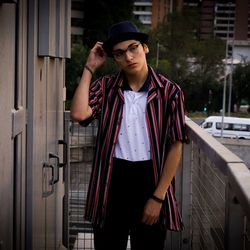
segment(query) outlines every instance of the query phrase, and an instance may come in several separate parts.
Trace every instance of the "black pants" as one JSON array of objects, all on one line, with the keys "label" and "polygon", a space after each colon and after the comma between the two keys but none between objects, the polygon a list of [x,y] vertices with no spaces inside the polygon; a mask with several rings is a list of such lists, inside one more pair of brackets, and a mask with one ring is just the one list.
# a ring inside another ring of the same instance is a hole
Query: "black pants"
[{"label": "black pants", "polygon": [[166,230],[159,224],[155,224],[151,226],[147,225],[141,223],[144,207],[147,201],[154,191],[155,188],[152,161],[132,162],[114,158],[112,175],[110,187],[107,211],[107,218],[104,227],[94,227],[94,241],[96,250],[126,250],[128,235],[130,235],[131,250],[163,250],[166,233]]}]

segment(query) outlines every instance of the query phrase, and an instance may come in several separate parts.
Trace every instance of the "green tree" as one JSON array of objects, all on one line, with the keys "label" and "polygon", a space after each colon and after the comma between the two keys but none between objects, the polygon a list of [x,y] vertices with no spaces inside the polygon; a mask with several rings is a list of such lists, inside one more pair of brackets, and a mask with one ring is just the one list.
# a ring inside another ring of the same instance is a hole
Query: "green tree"
[{"label": "green tree", "polygon": [[[220,82],[221,77],[224,73],[224,65],[222,60],[225,54],[225,42],[220,39],[216,38],[211,38],[206,40],[198,40],[195,42],[196,46],[192,50],[192,67],[189,67],[189,71],[186,75],[184,82],[184,87],[188,101],[191,110],[195,110],[202,111],[205,107],[209,108],[209,111],[219,111],[222,106],[221,100],[222,100],[223,85],[221,81]],[[211,99],[210,91],[212,94],[212,100],[209,100],[209,96]],[[192,92],[190,89],[191,86]]]},{"label": "green tree", "polygon": [[170,65],[170,70],[168,73],[169,76],[179,82],[182,80],[183,73],[187,70],[187,58],[189,58],[191,54],[193,45],[196,40],[196,37],[194,31],[198,29],[198,12],[195,11],[189,8],[184,8],[182,12],[174,12],[168,15],[165,20],[155,31],[153,35],[154,39],[158,41],[160,45],[160,59],[164,58],[168,60]]},{"label": "green tree", "polygon": [[85,61],[86,60],[87,52],[86,48],[83,46],[82,42],[79,41],[79,42],[73,45],[71,49],[71,58],[66,60],[66,80],[67,96],[67,100],[71,100],[73,96],[76,87],[80,80]]},{"label": "green tree", "polygon": [[179,84],[185,92],[186,100],[186,109],[194,111],[198,110],[202,111],[204,107],[208,105],[209,99],[209,93],[212,93],[212,102],[209,109],[217,110],[221,108],[221,104],[217,100],[221,100],[221,84],[219,81],[223,68],[222,60],[225,54],[225,44],[222,40],[215,38],[211,38],[207,40],[202,40],[197,36],[197,32],[199,29],[199,14],[198,9],[192,9],[185,7],[181,13],[175,12],[167,17],[164,23],[155,30],[152,35],[154,43],[153,47],[156,48],[157,41],[161,45],[160,49],[159,64],[159,71],[164,73],[164,68],[161,64],[161,59],[169,62],[165,68],[165,72],[168,76]]},{"label": "green tree", "polygon": [[112,24],[120,21],[129,20],[133,19],[133,6],[134,0],[105,0],[107,1],[100,0],[85,0],[84,5],[84,38],[83,40],[85,45],[92,47],[97,40],[101,41],[105,40],[107,35],[108,29]]},{"label": "green tree", "polygon": [[250,104],[250,63],[248,62],[249,63],[241,64],[237,65],[233,73],[233,94],[235,102],[235,104],[236,102],[238,109],[241,104]]}]

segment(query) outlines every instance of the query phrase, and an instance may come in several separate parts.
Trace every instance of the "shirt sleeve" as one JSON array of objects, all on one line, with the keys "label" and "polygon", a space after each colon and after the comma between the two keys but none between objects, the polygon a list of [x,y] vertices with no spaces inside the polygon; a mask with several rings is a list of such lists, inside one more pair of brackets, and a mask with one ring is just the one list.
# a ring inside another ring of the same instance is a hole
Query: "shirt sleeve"
[{"label": "shirt sleeve", "polygon": [[171,122],[171,127],[169,137],[170,137],[170,141],[174,142],[175,141],[181,141],[185,143],[188,143],[188,138],[186,130],[185,118],[184,103],[184,95],[181,89],[178,90],[180,91],[178,91],[173,99],[171,109],[172,113]]},{"label": "shirt sleeve", "polygon": [[98,79],[92,83],[91,83],[89,91],[89,105],[92,110],[92,116],[78,123],[83,126],[88,126],[93,120],[98,119],[102,109],[103,93],[103,79],[99,78],[101,79]]}]

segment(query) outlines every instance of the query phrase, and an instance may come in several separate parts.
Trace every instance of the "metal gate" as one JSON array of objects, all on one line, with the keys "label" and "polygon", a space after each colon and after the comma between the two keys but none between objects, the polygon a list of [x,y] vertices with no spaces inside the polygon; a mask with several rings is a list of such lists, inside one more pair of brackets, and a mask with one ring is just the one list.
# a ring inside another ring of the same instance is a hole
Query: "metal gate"
[{"label": "metal gate", "polygon": [[69,112],[65,112],[65,136],[69,141],[69,156],[68,187],[68,231],[69,249],[87,249],[94,249],[92,229],[90,223],[84,220],[84,211],[87,192],[89,179],[91,171],[91,165],[93,157],[95,142],[97,131],[97,123],[95,122],[91,124],[86,128],[81,126],[77,123],[71,122],[69,116]]},{"label": "metal gate", "polygon": [[[76,123],[70,121],[69,112],[65,112],[65,122],[66,126],[65,137],[69,138],[69,169],[68,198],[68,205],[69,209],[68,214],[68,226],[69,250],[90,250],[94,249],[93,234],[91,224],[84,220],[84,212],[87,193],[90,176],[97,132],[97,121],[92,122],[88,127],[83,127]],[[128,249],[130,249],[130,243],[128,242]]]}]

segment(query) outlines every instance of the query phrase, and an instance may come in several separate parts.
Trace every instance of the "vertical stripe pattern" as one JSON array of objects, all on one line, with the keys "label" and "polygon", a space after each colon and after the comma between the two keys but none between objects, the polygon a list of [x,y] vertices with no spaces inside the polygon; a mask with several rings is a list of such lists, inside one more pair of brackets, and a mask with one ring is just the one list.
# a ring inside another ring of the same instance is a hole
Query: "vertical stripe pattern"
[{"label": "vertical stripe pattern", "polygon": [[[89,119],[80,123],[86,127],[93,119],[99,119],[99,125],[93,167],[88,192],[85,214],[85,218],[95,224],[102,225],[105,219],[110,179],[112,172],[112,159],[121,123],[124,100],[123,91],[123,75],[121,71],[119,74],[105,76],[97,80],[91,84],[89,98],[89,104],[93,111],[93,116]],[[171,143],[178,140],[184,142],[187,140],[185,129],[184,104],[184,96],[179,86],[161,75],[156,74],[153,69],[149,66],[149,72],[151,79],[147,100],[146,119],[149,135],[151,151],[151,155],[153,162],[155,183],[157,183],[162,172],[168,149]],[[175,180],[174,178],[167,192],[165,201],[162,208],[160,220],[169,230],[180,231],[183,227],[182,221],[177,207],[175,195]]]}]

